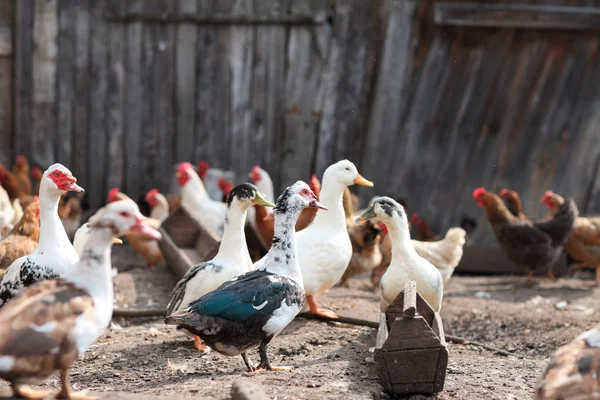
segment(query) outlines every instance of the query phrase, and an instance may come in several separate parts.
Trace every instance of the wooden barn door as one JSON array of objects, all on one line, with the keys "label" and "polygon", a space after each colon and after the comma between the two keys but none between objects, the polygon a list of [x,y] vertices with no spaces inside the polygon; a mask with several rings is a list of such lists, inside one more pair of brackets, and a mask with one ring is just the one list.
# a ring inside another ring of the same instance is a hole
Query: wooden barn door
[{"label": "wooden barn door", "polygon": [[12,112],[13,108],[12,103],[12,76],[13,54],[12,48],[13,14],[12,0],[0,0],[0,163],[9,164],[12,160],[12,145],[13,137]]}]

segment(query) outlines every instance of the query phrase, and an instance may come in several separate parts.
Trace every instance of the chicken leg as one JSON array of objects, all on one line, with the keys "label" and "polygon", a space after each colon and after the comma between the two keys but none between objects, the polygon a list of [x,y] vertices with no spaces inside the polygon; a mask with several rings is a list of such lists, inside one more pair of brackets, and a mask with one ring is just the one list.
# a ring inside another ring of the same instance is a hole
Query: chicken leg
[{"label": "chicken leg", "polygon": [[323,317],[333,319],[338,319],[338,317],[336,313],[330,310],[319,308],[313,296],[309,295],[305,297],[309,307],[309,313],[322,316]]}]

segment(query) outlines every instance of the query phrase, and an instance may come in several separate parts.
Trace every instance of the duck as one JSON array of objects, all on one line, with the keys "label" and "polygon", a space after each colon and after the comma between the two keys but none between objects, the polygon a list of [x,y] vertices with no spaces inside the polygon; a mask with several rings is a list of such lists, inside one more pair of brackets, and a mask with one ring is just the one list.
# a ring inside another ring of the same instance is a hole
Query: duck
[{"label": "duck", "polygon": [[440,271],[432,264],[417,253],[411,240],[408,219],[404,207],[389,197],[378,197],[358,219],[363,221],[374,219],[385,224],[391,241],[392,251],[392,256],[390,264],[381,279],[380,285],[382,298],[380,304],[381,311],[384,312],[392,301],[397,297],[408,281],[416,281],[417,291],[421,296],[431,307],[434,311],[440,312],[443,294],[443,280]]},{"label": "duck", "polygon": [[15,397],[35,398],[40,399],[46,397],[49,393],[35,390],[22,385],[29,383],[37,383],[60,371],[61,389],[55,398],[92,399],[83,392],[74,393],[69,382],[69,371],[75,360],[87,350],[104,332],[111,322],[113,307],[113,289],[111,275],[111,247],[115,236],[134,231],[155,239],[160,238],[160,233],[146,225],[137,205],[131,201],[118,201],[101,208],[89,221],[89,240],[83,249],[81,259],[76,263],[69,274],[58,279],[41,281],[30,285],[17,297],[0,309],[0,377],[10,383]]},{"label": "duck", "polygon": [[[274,207],[275,235],[271,247],[261,268],[230,279],[213,291],[193,301],[185,308],[165,318],[167,324],[176,325],[196,334],[215,351],[227,356],[241,356],[248,371],[252,372],[263,368],[269,371],[289,369],[289,367],[277,367],[270,364],[267,352],[267,346],[295,317],[303,307],[305,301],[304,282],[298,259],[294,226],[301,210],[307,207],[316,207],[325,210],[325,206],[319,203],[307,184],[300,180],[282,192]],[[260,364],[254,366],[249,362],[246,352],[254,346],[259,346]]]},{"label": "duck", "polygon": [[69,239],[58,214],[58,207],[61,196],[65,193],[71,191],[83,193],[84,189],[76,183],[77,179],[72,175],[71,171],[61,164],[57,163],[50,166],[44,173],[40,186],[39,202],[40,206],[40,231],[38,244],[33,252],[17,259],[9,266],[0,284],[0,307],[24,288],[40,280],[52,279],[67,275],[73,268],[75,264],[79,260],[79,256]]},{"label": "duck", "polygon": [[150,217],[159,221],[162,223],[169,215],[169,205],[166,197],[162,194],[155,187],[146,193],[145,198],[146,202],[150,205],[151,208]]},{"label": "duck", "polygon": [[535,400],[590,399],[600,399],[600,377],[597,372],[600,367],[600,324],[591,329],[583,333],[567,344],[557,349],[541,378],[537,384],[534,396]]},{"label": "duck", "polygon": [[[272,203],[268,202],[259,192],[256,186],[249,183],[243,183],[234,187],[230,192],[227,201],[227,209],[224,232],[217,255],[211,260],[200,263],[189,269],[173,290],[171,299],[167,307],[166,315],[170,315],[181,310],[194,300],[214,290],[224,282],[236,276],[241,275],[253,269],[253,264],[247,247],[244,226],[248,209],[254,204],[259,204],[266,207],[275,207]],[[194,342],[196,349],[203,352],[208,348],[203,344],[198,336],[194,336]]]},{"label": "duck", "polygon": [[204,185],[192,166],[189,162],[181,162],[177,168],[177,173],[178,183],[181,188],[181,205],[186,212],[195,220],[207,228],[210,229],[220,238],[223,233],[227,207],[225,203],[213,200],[209,197]]},{"label": "duck", "polygon": [[[318,307],[317,298],[339,282],[351,260],[352,254],[352,246],[348,231],[343,203],[343,195],[346,188],[354,184],[370,187],[374,184],[360,175],[355,165],[350,160],[342,160],[326,168],[323,175],[319,201],[329,209],[327,213],[318,211],[312,224],[303,230],[297,233],[299,264],[304,277],[307,308],[309,313],[329,318],[337,318],[336,312]],[[264,257],[255,264],[255,268],[259,267],[266,261]]]}]

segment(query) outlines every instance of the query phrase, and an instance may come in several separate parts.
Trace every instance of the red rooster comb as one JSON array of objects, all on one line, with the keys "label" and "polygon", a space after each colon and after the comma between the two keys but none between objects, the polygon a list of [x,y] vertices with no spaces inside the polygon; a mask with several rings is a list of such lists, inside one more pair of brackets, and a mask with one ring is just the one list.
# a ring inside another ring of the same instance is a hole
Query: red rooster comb
[{"label": "red rooster comb", "polygon": [[34,196],[34,201],[39,202],[39,196],[37,195]]},{"label": "red rooster comb", "polygon": [[548,190],[544,193],[544,197],[552,197],[554,194],[554,192],[550,190]]},{"label": "red rooster comb", "polygon": [[509,190],[507,188],[503,188],[500,193],[500,196],[504,198],[506,198],[509,194]]},{"label": "red rooster comb", "polygon": [[473,192],[473,197],[476,198],[483,196],[486,192],[485,188],[483,187],[478,187],[480,188],[476,188]]},{"label": "red rooster comb", "polygon": [[217,181],[217,186],[222,189],[227,184],[227,180],[223,177],[219,177],[219,179]]},{"label": "red rooster comb", "polygon": [[210,167],[208,163],[204,160],[200,160],[198,163],[198,172],[199,176],[203,178],[205,177],[207,172]]},{"label": "red rooster comb", "polygon": [[190,169],[193,169],[193,167],[190,162],[184,161],[179,163],[177,168],[177,172],[184,172]]},{"label": "red rooster comb", "polygon": [[410,220],[411,223],[416,225],[420,223],[421,222],[421,218],[416,212],[411,215]]},{"label": "red rooster comb", "polygon": [[108,202],[113,202],[118,200],[117,195],[119,192],[119,188],[117,187],[110,189],[108,196]]},{"label": "red rooster comb", "polygon": [[21,154],[19,154],[18,156],[17,154],[16,161],[15,159],[16,164],[20,165],[24,164],[26,160],[25,161],[25,156]]},{"label": "red rooster comb", "polygon": [[146,200],[148,200],[155,197],[159,192],[158,189],[154,188],[147,192],[145,196]]}]

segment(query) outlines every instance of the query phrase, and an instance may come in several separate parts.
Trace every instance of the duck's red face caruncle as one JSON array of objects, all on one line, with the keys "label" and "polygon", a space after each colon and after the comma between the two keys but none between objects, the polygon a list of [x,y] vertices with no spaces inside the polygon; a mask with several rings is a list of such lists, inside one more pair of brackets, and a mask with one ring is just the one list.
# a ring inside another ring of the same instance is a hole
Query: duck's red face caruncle
[{"label": "duck's red face caruncle", "polygon": [[55,184],[60,190],[65,191],[72,191],[80,193],[84,192],[83,188],[76,184],[77,180],[71,173],[64,172],[59,169],[55,169],[48,174],[48,176]]},{"label": "duck's red face caruncle", "polygon": [[300,190],[299,194],[303,197],[309,199],[309,207],[312,208],[317,208],[325,210],[327,210],[327,207],[317,201],[317,196],[308,188],[304,188]]}]

